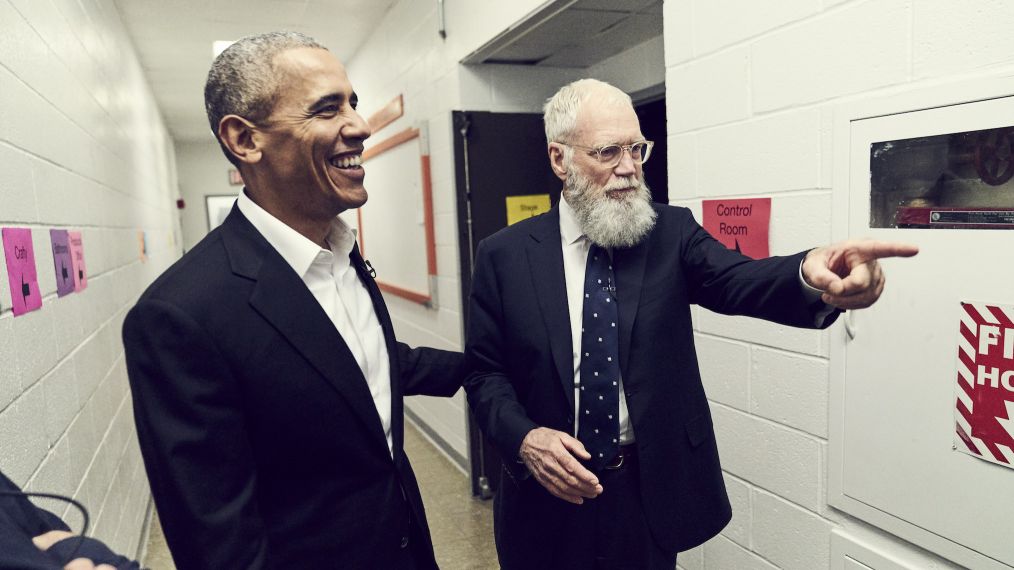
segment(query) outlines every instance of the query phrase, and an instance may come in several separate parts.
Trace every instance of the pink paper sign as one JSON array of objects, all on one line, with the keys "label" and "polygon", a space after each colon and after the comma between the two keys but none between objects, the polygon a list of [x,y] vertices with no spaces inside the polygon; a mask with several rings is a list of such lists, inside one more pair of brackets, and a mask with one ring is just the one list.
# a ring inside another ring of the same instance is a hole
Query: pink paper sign
[{"label": "pink paper sign", "polygon": [[81,237],[81,232],[68,232],[71,254],[71,258],[74,274],[74,291],[79,292],[83,290],[87,287],[87,274],[85,264],[82,238]]},{"label": "pink paper sign", "polygon": [[67,230],[50,229],[50,231],[58,296],[62,297],[66,295],[74,292],[74,285],[73,266],[68,234]]},{"label": "pink paper sign", "polygon": [[2,238],[11,293],[13,314],[18,316],[40,308],[42,304],[42,300],[38,284],[31,230],[20,228],[2,228]]},{"label": "pink paper sign", "polygon": [[703,226],[714,238],[726,246],[754,259],[769,257],[769,228],[771,208],[771,198],[743,199],[702,200]]}]

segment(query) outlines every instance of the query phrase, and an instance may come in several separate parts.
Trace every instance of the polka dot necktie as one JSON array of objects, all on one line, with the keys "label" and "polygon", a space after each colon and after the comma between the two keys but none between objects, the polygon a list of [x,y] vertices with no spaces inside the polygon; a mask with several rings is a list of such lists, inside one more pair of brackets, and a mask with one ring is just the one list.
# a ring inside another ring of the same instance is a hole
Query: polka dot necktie
[{"label": "polka dot necktie", "polygon": [[589,251],[585,276],[583,310],[580,372],[579,421],[578,438],[592,456],[590,463],[591,469],[600,469],[614,458],[618,452],[619,424],[619,409],[618,314],[611,261],[608,253],[605,249],[593,244]]}]

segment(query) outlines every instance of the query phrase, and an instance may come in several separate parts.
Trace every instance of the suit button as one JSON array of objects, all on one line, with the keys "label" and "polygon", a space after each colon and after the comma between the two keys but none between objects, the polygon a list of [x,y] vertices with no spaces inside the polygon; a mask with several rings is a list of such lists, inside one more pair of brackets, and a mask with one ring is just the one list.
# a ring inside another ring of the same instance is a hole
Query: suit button
[{"label": "suit button", "polygon": [[403,536],[400,543],[400,548],[404,548],[403,549],[407,547],[409,543],[409,537],[407,536]]}]

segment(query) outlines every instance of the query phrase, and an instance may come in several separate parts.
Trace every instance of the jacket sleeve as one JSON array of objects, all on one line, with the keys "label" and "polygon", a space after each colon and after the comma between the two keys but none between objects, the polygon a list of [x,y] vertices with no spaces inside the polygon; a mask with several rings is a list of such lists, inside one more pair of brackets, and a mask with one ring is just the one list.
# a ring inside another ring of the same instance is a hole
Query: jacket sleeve
[{"label": "jacket sleeve", "polygon": [[527,415],[507,374],[506,359],[509,358],[502,333],[503,311],[495,268],[487,247],[483,241],[478,248],[469,305],[465,359],[469,371],[464,382],[469,404],[482,431],[498,450],[507,467],[515,477],[525,477],[526,467],[516,461],[523,440],[529,431],[538,427]]},{"label": "jacket sleeve", "polygon": [[238,383],[211,337],[192,317],[170,303],[155,300],[142,300],[127,315],[122,332],[138,437],[151,488],[168,543],[178,566],[186,569],[265,568],[267,556],[266,532],[255,501],[256,476],[253,454],[242,411]]},{"label": "jacket sleeve", "polygon": [[424,347],[412,348],[398,341],[397,348],[399,355],[404,395],[423,395],[449,397],[454,395],[462,387],[465,371],[464,361],[462,353]]},{"label": "jacket sleeve", "polygon": [[825,328],[833,323],[840,311],[834,309],[819,323],[815,317],[822,312],[827,312],[827,306],[818,298],[815,302],[805,295],[799,272],[806,251],[789,256],[776,256],[755,260],[728,248],[716,240],[693,219],[688,210],[682,210],[686,218],[679,226],[682,232],[682,265],[687,270],[690,301],[722,314],[751,316],[791,326],[809,328]]},{"label": "jacket sleeve", "polygon": [[62,561],[68,561],[78,558],[86,558],[90,560],[96,565],[104,564],[112,566],[118,570],[140,570],[140,565],[136,562],[115,553],[102,542],[90,537],[86,537],[82,540],[78,537],[69,537],[53,544],[46,553]]}]

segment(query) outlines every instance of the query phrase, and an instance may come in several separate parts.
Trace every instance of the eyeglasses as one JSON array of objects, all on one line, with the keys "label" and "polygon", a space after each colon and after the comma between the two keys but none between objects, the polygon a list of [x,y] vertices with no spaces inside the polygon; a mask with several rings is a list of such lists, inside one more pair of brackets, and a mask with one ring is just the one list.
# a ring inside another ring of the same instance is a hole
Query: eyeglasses
[{"label": "eyeglasses", "polygon": [[570,147],[583,149],[596,156],[600,164],[609,168],[613,168],[618,165],[621,160],[624,151],[629,152],[631,157],[635,164],[644,164],[650,157],[654,142],[645,140],[626,145],[613,144],[600,147],[589,147],[562,142],[558,143]]}]

